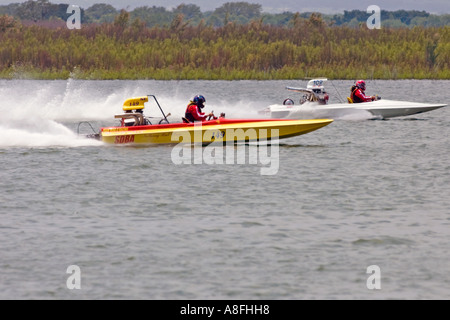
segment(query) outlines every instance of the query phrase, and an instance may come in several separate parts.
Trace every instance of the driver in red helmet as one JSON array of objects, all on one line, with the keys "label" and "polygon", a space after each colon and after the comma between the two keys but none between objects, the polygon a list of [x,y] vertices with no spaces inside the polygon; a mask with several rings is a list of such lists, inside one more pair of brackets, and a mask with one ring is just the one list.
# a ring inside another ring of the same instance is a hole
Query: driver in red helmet
[{"label": "driver in red helmet", "polygon": [[212,118],[217,119],[212,112],[206,115],[206,114],[201,111],[204,107],[205,102],[207,101],[205,99],[202,95],[198,95],[194,97],[194,98],[188,105],[185,114],[185,118],[190,122],[201,121],[205,121],[210,117],[214,117]]},{"label": "driver in red helmet", "polygon": [[358,103],[374,101],[378,99],[374,96],[366,96],[365,94],[366,84],[364,80],[358,80],[352,88],[351,96],[350,96],[354,103]]}]

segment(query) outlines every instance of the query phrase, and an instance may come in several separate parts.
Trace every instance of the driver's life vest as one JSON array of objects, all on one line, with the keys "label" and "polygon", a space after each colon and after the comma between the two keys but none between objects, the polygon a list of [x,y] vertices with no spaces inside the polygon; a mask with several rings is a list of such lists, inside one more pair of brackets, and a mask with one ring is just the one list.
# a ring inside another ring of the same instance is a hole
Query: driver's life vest
[{"label": "driver's life vest", "polygon": [[185,118],[190,122],[200,121],[197,119],[195,119],[195,118],[192,113],[192,112],[196,112],[198,111],[198,107],[195,103],[191,101],[188,105],[185,114]]},{"label": "driver's life vest", "polygon": [[350,98],[352,99],[353,103],[359,103],[366,102],[360,98],[360,97],[355,94],[357,90],[361,90],[359,88],[354,85],[353,85],[351,89],[351,93]]}]

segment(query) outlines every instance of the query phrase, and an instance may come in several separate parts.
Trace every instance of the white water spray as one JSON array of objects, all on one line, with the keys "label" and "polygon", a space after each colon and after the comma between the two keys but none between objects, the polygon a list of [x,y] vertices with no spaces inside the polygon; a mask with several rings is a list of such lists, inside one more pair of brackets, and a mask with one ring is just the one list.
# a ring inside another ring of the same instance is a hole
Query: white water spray
[{"label": "white water spray", "polygon": [[[190,100],[199,92],[194,87],[199,83],[144,81],[89,81],[70,79],[65,81],[9,80],[0,80],[0,144],[0,148],[11,147],[49,147],[53,146],[72,147],[96,145],[100,142],[80,138],[77,134],[77,124],[84,121],[92,122],[95,129],[99,129],[95,122],[111,125],[118,125],[113,115],[122,113],[122,106],[124,101],[129,98],[154,94],[157,98],[166,115],[171,114],[168,118],[171,123],[180,122],[185,113],[186,108]],[[214,111],[216,117],[225,112],[227,118],[259,118],[257,111],[261,105],[253,101],[232,101],[228,99],[210,95],[206,91],[207,101],[204,112],[208,113]],[[161,112],[151,97],[144,111],[146,116],[151,118],[153,124],[158,123],[161,118]]]}]

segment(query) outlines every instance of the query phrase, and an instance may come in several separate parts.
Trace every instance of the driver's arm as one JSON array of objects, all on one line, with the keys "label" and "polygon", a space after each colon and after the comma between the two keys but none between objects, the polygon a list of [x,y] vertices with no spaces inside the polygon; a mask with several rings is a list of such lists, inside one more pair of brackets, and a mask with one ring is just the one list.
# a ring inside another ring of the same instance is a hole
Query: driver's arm
[{"label": "driver's arm", "polygon": [[199,112],[199,108],[198,107],[192,112],[192,116],[193,116],[195,120],[200,121],[205,121],[207,119],[208,115],[206,115],[203,113]]}]

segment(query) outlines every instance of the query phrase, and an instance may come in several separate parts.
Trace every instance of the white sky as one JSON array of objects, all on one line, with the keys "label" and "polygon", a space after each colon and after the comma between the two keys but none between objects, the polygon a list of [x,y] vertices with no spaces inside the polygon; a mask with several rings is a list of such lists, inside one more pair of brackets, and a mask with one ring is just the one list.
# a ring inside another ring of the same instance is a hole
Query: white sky
[{"label": "white sky", "polygon": [[[113,5],[116,9],[133,9],[140,6],[159,6],[169,8],[173,8],[182,3],[198,5],[203,12],[213,10],[221,6],[227,2],[237,2],[242,1],[261,4],[264,12],[276,13],[285,11],[298,12],[304,12],[313,11],[325,13],[336,13],[354,9],[364,11],[371,5],[377,5],[383,10],[391,11],[404,9],[405,10],[417,10],[440,14],[445,13],[450,14],[450,0],[347,0],[343,1],[327,0],[127,0],[127,1],[113,0],[50,0],[51,3],[63,3],[77,5],[85,9],[97,3],[105,3]],[[27,1],[25,0],[0,0],[0,5],[6,5],[12,3],[19,3]]]}]

